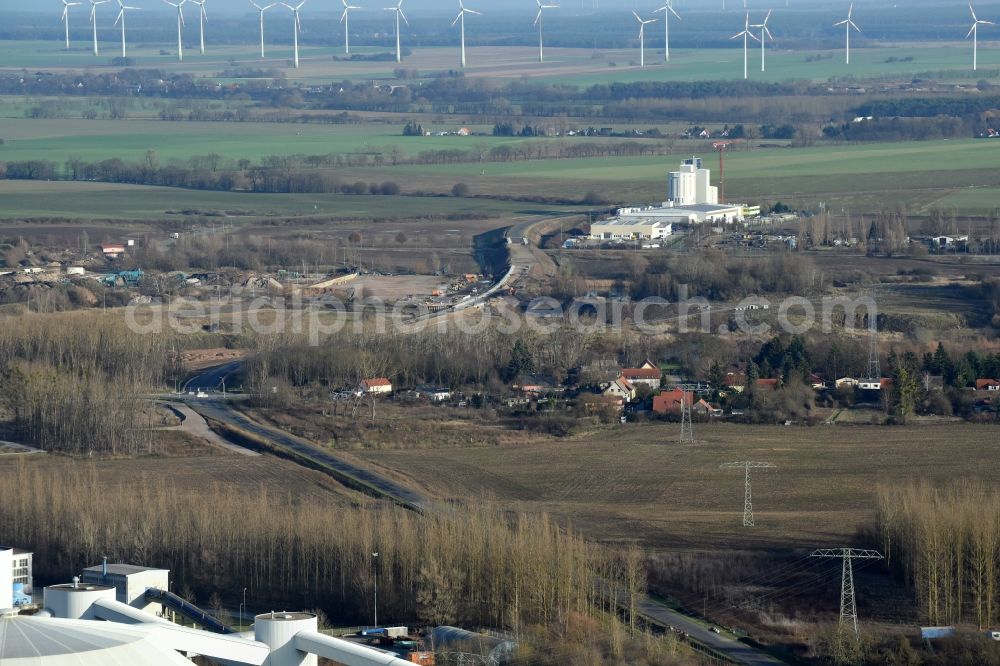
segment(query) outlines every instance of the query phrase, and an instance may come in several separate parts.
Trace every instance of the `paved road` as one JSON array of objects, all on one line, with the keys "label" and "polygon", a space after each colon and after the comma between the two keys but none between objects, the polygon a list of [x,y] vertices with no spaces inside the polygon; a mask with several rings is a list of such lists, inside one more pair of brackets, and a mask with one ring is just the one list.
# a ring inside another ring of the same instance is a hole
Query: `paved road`
[{"label": "paved road", "polygon": [[647,596],[643,596],[637,601],[638,612],[646,618],[688,634],[690,638],[715,650],[740,663],[750,666],[785,666],[785,662],[757,649],[722,634],[717,634],[706,628],[701,624]]},{"label": "paved road", "polygon": [[180,425],[161,428],[163,430],[180,430],[186,432],[217,446],[248,457],[256,457],[261,455],[257,452],[237,445],[224,438],[210,428],[203,416],[194,411],[188,403],[181,401],[166,404],[167,407],[175,411],[182,420]]}]

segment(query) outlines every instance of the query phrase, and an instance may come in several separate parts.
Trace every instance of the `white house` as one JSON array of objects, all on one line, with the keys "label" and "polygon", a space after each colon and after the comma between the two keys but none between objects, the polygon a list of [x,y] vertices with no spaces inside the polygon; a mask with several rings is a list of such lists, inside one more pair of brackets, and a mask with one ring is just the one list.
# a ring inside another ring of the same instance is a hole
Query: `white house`
[{"label": "white house", "polygon": [[360,387],[360,391],[365,394],[388,394],[392,393],[392,385],[389,379],[382,377],[370,378],[362,380]]}]

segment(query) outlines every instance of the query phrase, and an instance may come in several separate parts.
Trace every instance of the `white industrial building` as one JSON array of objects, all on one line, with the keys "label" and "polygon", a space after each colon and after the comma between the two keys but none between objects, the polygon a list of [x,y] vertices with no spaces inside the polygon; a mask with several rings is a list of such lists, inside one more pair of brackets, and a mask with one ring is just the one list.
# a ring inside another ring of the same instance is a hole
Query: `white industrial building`
[{"label": "white industrial building", "polygon": [[[264,613],[256,616],[252,634],[219,634],[178,625],[119,601],[115,587],[75,582],[70,584],[49,586],[44,589],[43,608],[32,615],[21,615],[14,611],[0,611],[0,662],[5,666],[162,666],[173,664],[191,664],[189,657],[197,655],[227,666],[316,666],[319,656],[347,666],[413,666],[391,653],[319,633],[316,615],[309,613]],[[11,551],[0,551],[0,563],[9,562]]]},{"label": "white industrial building", "polygon": [[713,205],[718,204],[718,188],[710,184],[710,172],[708,168],[703,168],[701,158],[693,157],[684,161],[680,166],[680,170],[669,172],[668,177],[668,201],[675,206],[689,206],[699,204],[706,204]]},{"label": "white industrial building", "polygon": [[115,588],[117,601],[151,613],[159,605],[146,599],[146,591],[150,588],[165,590],[169,589],[169,570],[126,564],[105,564],[84,568],[82,580],[84,584],[96,584]]},{"label": "white industrial building", "polygon": [[622,211],[628,211],[637,209],[620,209],[618,217],[602,221],[596,221],[591,224],[591,238],[597,240],[654,240],[668,237],[672,232],[672,225],[661,220],[644,217],[640,215],[626,216],[622,215]]},{"label": "white industrial building", "polygon": [[31,602],[33,579],[32,563],[33,555],[29,550],[0,546],[0,609],[20,606]]}]

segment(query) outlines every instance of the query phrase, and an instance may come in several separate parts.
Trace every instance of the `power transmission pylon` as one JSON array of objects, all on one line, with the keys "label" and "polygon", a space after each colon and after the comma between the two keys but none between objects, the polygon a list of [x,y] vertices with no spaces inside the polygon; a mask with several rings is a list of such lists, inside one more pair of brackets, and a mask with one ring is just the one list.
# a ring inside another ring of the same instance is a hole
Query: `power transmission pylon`
[{"label": "power transmission pylon", "polygon": [[742,461],[738,462],[723,463],[719,468],[728,469],[745,469],[745,492],[743,522],[743,527],[754,527],[754,521],[752,503],[751,482],[750,469],[756,469],[777,468],[774,464],[767,462]]},{"label": "power transmission pylon", "polygon": [[853,577],[853,560],[859,559],[874,560],[885,559],[878,551],[849,548],[836,548],[834,549],[819,549],[811,553],[811,557],[834,558],[842,558],[842,583],[839,626],[840,630],[852,629],[856,641],[859,636]]},{"label": "power transmission pylon", "polygon": [[686,399],[682,396],[680,405],[681,413],[681,426],[679,442],[682,444],[690,443],[694,443],[694,439],[691,410],[691,405],[688,405]]},{"label": "power transmission pylon", "polygon": [[874,290],[869,293],[870,303],[868,307],[868,315],[869,343],[868,348],[867,377],[870,380],[879,381],[881,378],[878,349],[877,312],[873,306],[876,302],[876,294]]}]

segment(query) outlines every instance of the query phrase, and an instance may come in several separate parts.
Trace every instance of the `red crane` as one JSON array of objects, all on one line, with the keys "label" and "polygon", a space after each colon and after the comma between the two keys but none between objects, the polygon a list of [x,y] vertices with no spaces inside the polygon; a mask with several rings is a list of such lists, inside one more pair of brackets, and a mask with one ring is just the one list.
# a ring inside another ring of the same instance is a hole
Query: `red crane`
[{"label": "red crane", "polygon": [[719,192],[719,204],[725,204],[725,190],[724,167],[724,151],[732,144],[729,142],[720,141],[712,143],[713,149],[720,151],[719,152],[720,189]]}]

